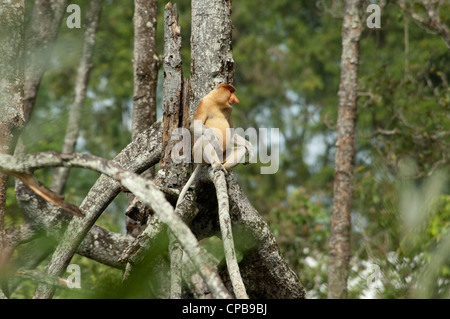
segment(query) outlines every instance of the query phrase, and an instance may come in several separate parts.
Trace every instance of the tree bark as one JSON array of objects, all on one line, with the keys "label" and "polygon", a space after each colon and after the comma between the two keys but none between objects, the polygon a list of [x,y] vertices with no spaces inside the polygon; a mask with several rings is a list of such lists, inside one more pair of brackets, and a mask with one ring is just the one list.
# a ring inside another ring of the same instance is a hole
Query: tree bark
[{"label": "tree bark", "polygon": [[[156,53],[157,8],[158,8],[157,0],[134,0],[134,15],[133,19],[134,31],[133,65],[134,81],[132,121],[132,141],[139,134],[152,125],[156,120],[156,96],[158,72],[158,59]],[[126,212],[127,232],[136,237],[142,230],[142,225],[132,217],[145,214],[145,209],[135,198],[132,194],[129,194],[129,207]],[[152,168],[142,174],[152,179],[156,169]]]},{"label": "tree bark", "polygon": [[173,146],[180,141],[176,138],[181,137],[178,133],[178,129],[189,129],[189,119],[187,95],[187,90],[189,83],[183,79],[181,50],[182,44],[180,25],[178,23],[178,15],[176,5],[172,5],[169,1],[165,8],[164,31],[164,78],[163,101],[163,137],[162,141],[163,155],[160,162],[160,169],[158,172],[158,178],[166,187],[181,188],[188,177],[188,171],[189,165],[186,159],[190,159],[190,152],[184,152],[185,157],[181,158],[176,154],[172,154]]},{"label": "tree bark", "polygon": [[[103,0],[91,0],[86,16],[84,39],[82,53],[76,76],[74,92],[74,97],[70,109],[64,142],[62,149],[62,153],[69,154],[74,152],[80,129],[82,117],[82,111],[89,79],[89,75],[92,68],[92,59],[94,51],[96,31],[97,31],[103,4]],[[50,188],[58,194],[62,194],[65,185],[69,174],[69,168],[62,167],[55,170]]]},{"label": "tree bark", "polygon": [[[183,107],[184,103],[184,82],[182,68],[182,59],[181,52],[182,42],[180,26],[178,22],[178,14],[176,4],[173,5],[169,2],[166,6],[164,12],[164,86],[163,93],[163,137],[162,141],[163,155],[160,162],[160,168],[158,172],[158,178],[165,187],[169,187],[182,188],[182,182],[186,180],[189,165],[183,162],[175,163],[172,159],[172,153],[173,147],[177,141],[174,137],[173,133],[180,128],[187,128],[189,124],[183,121],[185,111]],[[169,234],[170,274],[170,299],[180,299],[182,295],[182,263],[183,251],[182,246],[171,231]],[[175,212],[181,217],[178,211]]]},{"label": "tree bark", "polygon": [[36,0],[34,4],[32,15],[26,32],[25,51],[25,80],[24,93],[25,97],[24,102],[25,121],[28,122],[31,116],[43,74],[47,69],[54,43],[58,34],[63,17],[67,8],[68,0]]},{"label": "tree bark", "polygon": [[[14,150],[17,139],[18,132],[22,129],[25,120],[24,109],[24,94],[23,90],[24,76],[23,60],[24,44],[24,34],[25,2],[22,0],[15,0],[13,1],[0,1],[0,38],[2,41],[0,48],[0,154],[12,154]],[[6,198],[8,175],[0,173],[0,270],[5,266],[12,254],[12,249],[8,248],[5,236],[4,222],[6,206]],[[0,296],[5,297],[2,291],[0,286]]]},{"label": "tree bark", "polygon": [[156,120],[156,95],[158,68],[158,61],[156,53],[157,4],[157,0],[134,0],[135,9],[133,18],[134,30],[134,44],[133,59],[134,81],[132,124],[132,139],[134,140],[138,134],[142,132],[152,125]]},{"label": "tree bark", "polygon": [[355,156],[356,105],[357,101],[357,82],[359,62],[359,47],[362,28],[361,12],[363,0],[346,0],[342,32],[341,80],[340,79],[337,131],[333,204],[333,210],[331,220],[330,253],[328,272],[328,298],[347,298],[347,283],[351,250],[350,242],[351,228],[351,219],[353,184],[353,172]]},{"label": "tree bark", "polygon": [[[26,237],[18,236],[15,245],[39,238],[42,234],[57,241],[61,239],[63,233],[73,216],[73,215],[52,204],[38,196],[34,192],[21,182],[17,182],[16,187],[21,189],[16,190],[18,203],[22,210],[26,221],[25,225],[29,226],[32,231],[26,232]],[[124,249],[132,243],[132,237],[125,235],[113,233],[98,226],[94,225],[87,235],[78,249],[77,253],[84,256],[115,268],[124,268],[123,264],[118,263],[118,258]]]},{"label": "tree bark", "polygon": [[214,0],[210,1],[198,0],[192,0],[191,4],[192,8],[191,41],[191,87],[190,110],[190,117],[191,119],[201,99],[219,84],[224,83],[232,84],[234,72],[234,62],[232,54],[232,41],[231,0]]}]

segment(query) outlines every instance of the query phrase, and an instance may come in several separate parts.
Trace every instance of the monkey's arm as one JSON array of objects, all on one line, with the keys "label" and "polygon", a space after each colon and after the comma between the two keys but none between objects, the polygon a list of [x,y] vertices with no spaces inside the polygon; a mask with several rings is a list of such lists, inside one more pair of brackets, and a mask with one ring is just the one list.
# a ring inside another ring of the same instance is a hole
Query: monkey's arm
[{"label": "monkey's arm", "polygon": [[212,129],[208,127],[203,124],[207,119],[206,115],[201,117],[197,117],[192,123],[190,127],[191,132],[194,136],[193,155],[194,159],[194,163],[198,165],[181,191],[178,199],[176,204],[176,208],[180,204],[189,188],[193,183],[197,176],[200,170],[201,165],[205,163],[211,164],[213,166],[219,165],[222,166],[221,162],[218,157],[217,153],[212,145],[213,141],[217,143],[218,138]]},{"label": "monkey's arm", "polygon": [[206,121],[207,117],[205,115],[205,118],[194,119],[190,127],[190,130],[193,135],[195,139],[201,137],[202,135],[207,137],[209,139],[213,140],[215,136],[215,135],[212,129],[204,124]]},{"label": "monkey's arm", "polygon": [[193,135],[194,133],[194,137],[198,137],[204,133],[202,132],[208,128],[204,125],[206,121],[208,116],[206,110],[205,104],[203,100],[201,100],[199,105],[194,115],[193,121],[192,122],[190,126],[190,130]]},{"label": "monkey's arm", "polygon": [[213,129],[205,125],[208,118],[207,114],[204,110],[205,105],[201,102],[197,111],[195,114],[194,119],[190,127],[191,132],[194,137],[193,153],[194,157],[194,163],[199,164],[210,164],[214,166],[221,165],[222,161],[218,157],[217,150],[221,149],[219,147],[219,138],[216,134]]}]

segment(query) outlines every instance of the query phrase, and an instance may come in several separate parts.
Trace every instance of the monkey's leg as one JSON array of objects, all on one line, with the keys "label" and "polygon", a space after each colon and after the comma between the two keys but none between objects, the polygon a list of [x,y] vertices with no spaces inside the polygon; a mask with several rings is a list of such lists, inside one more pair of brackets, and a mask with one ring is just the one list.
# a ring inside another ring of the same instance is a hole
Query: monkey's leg
[{"label": "monkey's leg", "polygon": [[241,136],[237,134],[234,134],[233,139],[234,145],[239,146],[244,146],[248,154],[249,158],[247,162],[244,163],[246,164],[250,163],[253,161],[254,155],[253,146],[251,143]]},{"label": "monkey's leg", "polygon": [[223,166],[226,170],[230,168],[236,167],[239,163],[243,163],[244,161],[245,156],[246,152],[247,151],[245,147],[241,146],[237,146],[232,148],[231,149],[231,153],[227,156]]},{"label": "monkey's leg", "polygon": [[[231,148],[232,152],[230,155],[228,155],[225,161],[230,168],[235,166],[239,163],[243,163],[244,165],[249,163],[253,161],[254,156],[253,147],[251,143],[244,138],[237,134],[234,134],[232,139],[233,147]],[[248,153],[249,158],[248,161],[244,161],[245,153]],[[227,154],[228,154],[229,150],[227,150]]]}]

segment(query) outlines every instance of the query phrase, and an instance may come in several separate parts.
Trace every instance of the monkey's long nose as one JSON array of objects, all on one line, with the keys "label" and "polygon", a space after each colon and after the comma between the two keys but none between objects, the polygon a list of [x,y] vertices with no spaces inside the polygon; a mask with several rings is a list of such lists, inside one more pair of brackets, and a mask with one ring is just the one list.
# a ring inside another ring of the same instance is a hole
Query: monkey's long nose
[{"label": "monkey's long nose", "polygon": [[235,94],[233,93],[232,92],[228,101],[229,104],[237,103],[238,105],[239,101]]}]

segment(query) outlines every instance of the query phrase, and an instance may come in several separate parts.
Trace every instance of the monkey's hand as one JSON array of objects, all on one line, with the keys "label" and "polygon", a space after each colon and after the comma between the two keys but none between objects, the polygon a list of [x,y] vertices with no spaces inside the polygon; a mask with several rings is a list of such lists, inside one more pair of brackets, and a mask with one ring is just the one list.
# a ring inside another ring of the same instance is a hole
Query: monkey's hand
[{"label": "monkey's hand", "polygon": [[225,173],[226,176],[228,173],[227,169],[220,163],[216,162],[214,163],[211,164],[211,165],[214,171],[221,170]]},{"label": "monkey's hand", "polygon": [[210,142],[218,142],[219,140],[218,136],[215,133],[212,129],[205,126],[203,127],[205,128],[202,133],[203,137],[204,137]]}]

